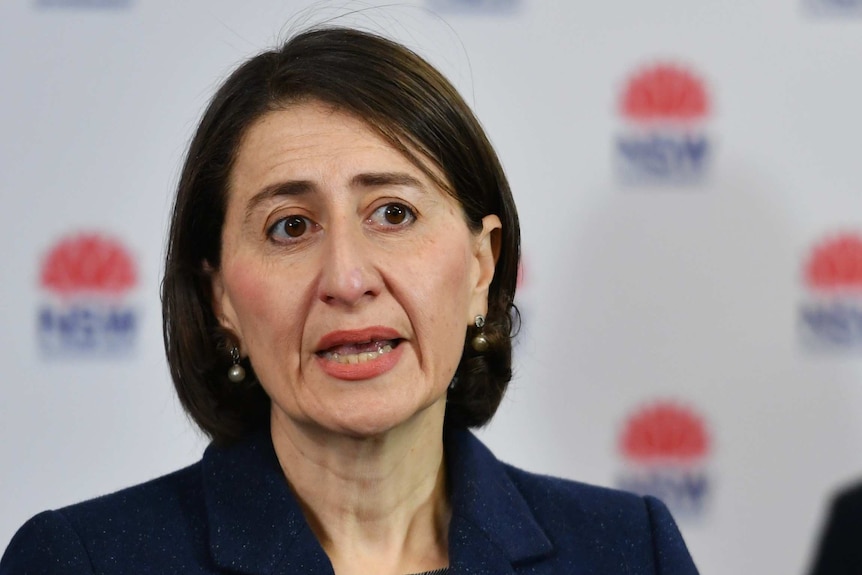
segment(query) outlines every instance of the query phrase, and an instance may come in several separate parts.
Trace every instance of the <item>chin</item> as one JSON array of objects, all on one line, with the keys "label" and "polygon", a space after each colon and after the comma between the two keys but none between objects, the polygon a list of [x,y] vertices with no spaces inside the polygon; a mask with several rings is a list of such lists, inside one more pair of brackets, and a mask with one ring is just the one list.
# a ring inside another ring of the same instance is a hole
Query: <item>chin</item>
[{"label": "chin", "polygon": [[[445,409],[445,398],[426,405],[408,407],[399,405],[387,406],[382,405],[368,406],[354,405],[340,413],[331,418],[324,426],[342,435],[357,439],[369,439],[382,436],[396,429],[411,427],[415,425],[433,424],[435,419],[439,418],[441,426]],[[441,410],[433,409],[440,404]]]},{"label": "chin", "polygon": [[341,418],[332,426],[335,431],[345,436],[357,439],[369,439],[382,436],[405,425],[414,418],[415,414],[385,413],[352,414],[352,417]]}]

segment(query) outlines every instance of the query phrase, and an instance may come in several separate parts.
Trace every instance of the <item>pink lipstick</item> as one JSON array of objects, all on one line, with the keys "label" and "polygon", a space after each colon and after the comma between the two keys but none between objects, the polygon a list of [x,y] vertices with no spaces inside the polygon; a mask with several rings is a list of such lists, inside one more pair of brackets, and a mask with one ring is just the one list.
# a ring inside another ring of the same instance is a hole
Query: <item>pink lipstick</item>
[{"label": "pink lipstick", "polygon": [[317,347],[316,358],[322,370],[329,375],[339,379],[352,381],[368,379],[381,375],[394,367],[400,359],[403,349],[399,345],[402,339],[397,331],[386,327],[376,326],[357,330],[341,330],[329,333],[320,340]]}]

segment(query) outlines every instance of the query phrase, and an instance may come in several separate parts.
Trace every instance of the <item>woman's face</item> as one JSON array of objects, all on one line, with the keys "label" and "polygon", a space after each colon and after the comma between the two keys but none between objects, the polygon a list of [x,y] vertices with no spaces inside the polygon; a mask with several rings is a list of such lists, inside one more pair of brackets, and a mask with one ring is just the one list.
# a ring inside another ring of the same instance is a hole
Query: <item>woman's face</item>
[{"label": "woman's face", "polygon": [[487,216],[479,233],[470,232],[458,203],[359,119],[312,101],[267,114],[251,126],[241,144],[231,176],[226,216],[222,233],[222,261],[212,280],[214,309],[223,326],[235,333],[243,355],[248,355],[261,384],[273,402],[273,417],[285,423],[312,426],[353,436],[370,436],[390,430],[445,400],[446,390],[460,360],[466,329],[476,315],[486,313],[488,289],[495,265],[491,233],[501,226],[497,216]]}]

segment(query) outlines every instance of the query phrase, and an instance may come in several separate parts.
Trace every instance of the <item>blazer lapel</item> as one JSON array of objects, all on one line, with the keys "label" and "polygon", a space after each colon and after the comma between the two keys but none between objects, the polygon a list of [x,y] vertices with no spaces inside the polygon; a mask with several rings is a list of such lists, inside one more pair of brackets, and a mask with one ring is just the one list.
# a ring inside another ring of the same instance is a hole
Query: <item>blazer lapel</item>
[{"label": "blazer lapel", "polygon": [[[309,528],[297,501],[287,485],[273,449],[268,433],[262,432],[244,442],[227,448],[211,446],[204,453],[202,469],[209,530],[211,557],[220,568],[250,575],[319,574],[334,575],[327,556]],[[535,519],[527,504],[499,461],[468,431],[446,429],[445,440],[448,479],[452,503],[452,518],[449,531],[450,575],[513,575],[519,565],[531,564],[530,573],[541,573],[539,560],[553,552],[553,546]]]},{"label": "blazer lapel", "polygon": [[248,574],[333,574],[330,562],[308,526],[297,501],[290,490],[277,461],[268,433],[262,432],[244,442],[227,448],[209,446],[203,457],[203,480],[209,527],[210,549],[213,560],[221,568]]},{"label": "blazer lapel", "polygon": [[449,535],[450,575],[458,575],[462,573],[496,575],[515,573],[518,565],[535,562],[553,552],[553,545],[539,525],[524,499],[506,472],[504,467],[477,438],[466,430],[446,430],[446,456],[453,515]]}]

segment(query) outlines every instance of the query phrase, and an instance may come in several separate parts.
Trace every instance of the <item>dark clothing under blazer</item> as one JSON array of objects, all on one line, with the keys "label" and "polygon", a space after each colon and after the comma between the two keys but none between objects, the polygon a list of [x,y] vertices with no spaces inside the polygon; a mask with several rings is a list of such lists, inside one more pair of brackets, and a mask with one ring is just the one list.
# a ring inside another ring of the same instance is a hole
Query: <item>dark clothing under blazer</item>
[{"label": "dark clothing under blazer", "polygon": [[[268,434],[261,434],[228,448],[210,446],[199,463],[158,479],[93,500],[35,516],[18,531],[0,561],[0,575],[39,574],[204,574],[227,573],[260,574],[332,574],[330,562],[310,529],[280,469]],[[689,575],[698,573],[673,520],[665,506],[656,499],[529,473],[500,463],[478,439],[466,431],[446,431],[445,446],[452,511],[449,535],[450,575],[556,574],[561,575],[596,574],[608,575],[639,574]]]}]

